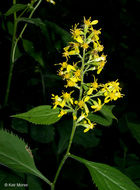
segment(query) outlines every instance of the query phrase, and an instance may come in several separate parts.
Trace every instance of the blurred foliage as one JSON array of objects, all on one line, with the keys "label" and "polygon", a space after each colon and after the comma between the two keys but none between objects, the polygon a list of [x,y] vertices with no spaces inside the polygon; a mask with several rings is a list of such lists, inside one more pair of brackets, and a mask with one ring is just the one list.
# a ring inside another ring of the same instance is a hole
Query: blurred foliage
[{"label": "blurred foliage", "polygon": [[[107,58],[108,62],[98,81],[106,81],[106,77],[112,79],[119,78],[125,97],[117,102],[117,106],[110,105],[109,109],[112,110],[114,115],[110,114],[110,119],[106,120],[105,112],[95,116],[94,119],[98,120],[98,124],[94,131],[83,134],[82,129],[78,127],[72,148],[72,152],[89,160],[100,162],[114,166],[130,177],[140,188],[140,122],[139,111],[140,103],[139,99],[140,71],[139,56],[140,50],[138,41],[140,36],[139,25],[138,9],[140,1],[138,0],[131,1],[127,0],[115,1],[111,0],[103,1],[93,1],[89,0],[85,1],[63,0],[57,0],[56,5],[54,6],[43,1],[41,6],[35,14],[33,19],[28,19],[24,18],[19,22],[18,33],[25,22],[29,23],[28,27],[23,36],[23,38],[19,43],[16,52],[16,60],[12,82],[9,104],[6,108],[1,109],[4,97],[9,65],[9,60],[11,44],[11,37],[13,29],[12,16],[7,17],[3,14],[12,6],[10,1],[1,2],[0,11],[0,21],[1,25],[0,30],[1,35],[0,40],[1,63],[0,76],[0,119],[6,128],[23,138],[31,147],[37,167],[45,175],[52,179],[62,155],[66,149],[72,125],[69,116],[65,116],[65,119],[59,121],[55,124],[47,126],[41,125],[32,125],[25,121],[11,118],[11,115],[24,112],[36,106],[47,104],[51,105],[51,93],[60,93],[64,83],[56,73],[57,68],[56,64],[62,61],[61,54],[63,48],[71,39],[69,31],[72,25],[81,21],[84,16],[91,16],[100,20],[99,27],[103,28],[101,37],[105,48],[105,52],[108,56]],[[63,175],[60,175],[60,180],[55,188],[63,189],[64,187],[83,190],[97,188],[93,185],[87,170],[83,167],[68,159],[63,169]],[[29,190],[39,190],[48,188],[43,182],[31,176],[21,176],[0,165],[0,189],[3,189],[3,184],[5,181],[27,183],[29,184]],[[117,120],[113,120],[115,114]],[[16,1],[20,4],[22,0]],[[105,127],[99,126],[103,123]],[[100,120],[103,115],[104,120]]]}]

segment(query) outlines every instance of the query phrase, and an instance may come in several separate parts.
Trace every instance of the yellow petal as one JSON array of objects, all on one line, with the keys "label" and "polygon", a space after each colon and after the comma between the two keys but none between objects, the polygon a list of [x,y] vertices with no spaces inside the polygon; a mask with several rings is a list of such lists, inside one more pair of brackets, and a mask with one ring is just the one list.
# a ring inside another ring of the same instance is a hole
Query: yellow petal
[{"label": "yellow petal", "polygon": [[69,71],[74,70],[75,71],[76,70],[74,66],[70,65],[67,65],[67,72],[71,72]]},{"label": "yellow petal", "polygon": [[84,100],[84,102],[86,102],[91,98],[88,96],[86,96]]},{"label": "yellow petal", "polygon": [[76,41],[80,43],[83,43],[83,40],[81,36],[79,36],[75,38]]},{"label": "yellow petal", "polygon": [[91,128],[86,128],[84,131],[84,133],[88,132],[90,129]]},{"label": "yellow petal", "polygon": [[93,91],[93,88],[90,88],[87,93],[87,95],[91,95]]},{"label": "yellow petal", "polygon": [[98,20],[95,20],[91,22],[91,25],[94,25],[98,23]]}]

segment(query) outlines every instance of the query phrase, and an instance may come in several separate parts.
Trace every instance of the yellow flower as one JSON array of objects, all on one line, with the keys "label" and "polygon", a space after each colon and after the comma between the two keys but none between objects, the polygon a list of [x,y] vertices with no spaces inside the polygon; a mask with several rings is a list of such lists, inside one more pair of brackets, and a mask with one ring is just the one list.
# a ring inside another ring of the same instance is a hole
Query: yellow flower
[{"label": "yellow flower", "polygon": [[104,61],[102,61],[98,63],[97,72],[97,74],[101,74],[100,73],[104,67],[104,66],[106,62]]},{"label": "yellow flower", "polygon": [[76,83],[71,80],[67,80],[67,84],[66,87],[72,87],[76,86]]},{"label": "yellow flower", "polygon": [[71,95],[73,92],[73,91],[69,93],[65,92],[62,92],[62,96],[66,102],[71,102],[69,103],[73,104],[73,98],[72,100]]},{"label": "yellow flower", "polygon": [[98,103],[95,101],[93,101],[94,103],[95,104],[91,106],[92,109],[96,109],[93,111],[96,112],[100,110],[101,110],[101,109],[104,104],[102,104],[100,99],[98,97]]},{"label": "yellow flower", "polygon": [[84,108],[85,104],[86,103],[82,100],[81,99],[78,103],[79,108]]},{"label": "yellow flower", "polygon": [[107,103],[110,101],[114,100],[118,100],[116,99],[123,97],[123,94],[120,93],[121,89],[119,86],[119,84],[118,80],[110,82],[109,82],[101,86],[104,87],[100,90],[104,93],[105,98],[104,102]]},{"label": "yellow flower", "polygon": [[71,70],[76,71],[76,68],[73,66],[69,64],[68,63],[66,68],[67,72],[70,72]]},{"label": "yellow flower", "polygon": [[57,109],[56,108],[58,105],[63,108],[65,105],[65,103],[62,99],[62,98],[57,95],[52,94],[52,99],[54,100],[54,104],[53,102],[54,106],[53,109]]},{"label": "yellow flower", "polygon": [[64,58],[65,56],[67,60],[70,56],[68,51],[66,50],[67,51],[63,52],[62,56],[63,55]]},{"label": "yellow flower", "polygon": [[59,70],[58,73],[59,76],[63,76],[64,74],[65,73],[61,70]]},{"label": "yellow flower", "polygon": [[76,26],[76,23],[73,29],[71,29],[71,31],[72,35],[75,40],[79,43],[83,43],[83,37],[81,36],[83,33],[82,29],[78,28],[77,29],[78,23]]},{"label": "yellow flower", "polygon": [[55,5],[55,1],[51,0],[46,0],[46,1]]},{"label": "yellow flower", "polygon": [[64,58],[65,56],[67,60],[70,56],[69,53],[68,49],[69,51],[70,46],[67,46],[63,48],[64,50],[63,54],[62,54]]},{"label": "yellow flower", "polygon": [[85,118],[87,122],[88,123],[84,122],[86,123],[82,125],[86,128],[84,131],[84,133],[88,132],[89,130],[94,128],[96,124],[97,123],[91,123],[91,121],[87,118]]},{"label": "yellow flower", "polygon": [[99,86],[97,82],[97,78],[96,80],[94,75],[94,81],[95,82],[91,83],[91,88],[87,91],[87,95],[91,95],[95,89],[97,92],[97,89]]},{"label": "yellow flower", "polygon": [[61,110],[58,116],[58,117],[62,117],[63,115],[67,114],[67,111],[65,110]]},{"label": "yellow flower", "polygon": [[[101,34],[101,30],[96,30],[92,28],[90,28],[92,31],[94,35],[93,34],[92,40],[94,44],[94,48],[96,49],[97,45],[98,42],[99,44],[98,39],[99,41],[99,35]],[[97,43],[94,42],[96,41]]]},{"label": "yellow flower", "polygon": [[85,113],[82,112],[81,116],[77,119],[77,124],[81,126],[85,127],[84,133],[88,132],[89,130],[94,128],[96,124],[97,123],[91,123],[91,121],[87,118],[87,114],[86,116]]},{"label": "yellow flower", "polygon": [[79,69],[77,69],[75,73],[74,71],[74,73],[76,77],[80,77],[81,73],[81,70]]},{"label": "yellow flower", "polygon": [[64,79],[69,79],[71,77],[70,73],[66,73],[64,76]]},{"label": "yellow flower", "polygon": [[110,101],[114,100],[115,102],[118,98],[122,98],[123,96],[124,95],[119,92],[109,92],[105,98],[104,102],[107,103]]},{"label": "yellow flower", "polygon": [[82,31],[80,28],[77,28],[78,24],[74,24],[76,25],[72,28],[74,29],[71,29],[71,34],[72,32],[73,37],[76,37],[84,33]]},{"label": "yellow flower", "polygon": [[89,96],[85,96],[84,98],[83,96],[83,99],[77,102],[76,100],[75,103],[76,105],[77,103],[80,109],[84,109],[87,116],[89,112],[89,110],[87,104],[84,102],[86,102],[91,98]]},{"label": "yellow flower", "polygon": [[86,129],[85,128],[84,133],[88,132],[89,130],[94,128],[96,124],[97,123],[91,123],[91,125],[87,124],[85,124],[86,126],[85,125]]},{"label": "yellow flower", "polygon": [[111,87],[109,88],[113,90],[113,92],[118,92],[122,89],[118,86],[120,85],[118,81],[118,80],[110,82],[107,84]]},{"label": "yellow flower", "polygon": [[82,46],[84,49],[88,49],[89,45],[87,43],[83,43]]},{"label": "yellow flower", "polygon": [[63,62],[58,64],[61,65],[61,70],[65,69],[67,66],[67,62]]},{"label": "yellow flower", "polygon": [[70,78],[70,80],[76,83],[77,82],[81,80],[77,77],[74,76]]},{"label": "yellow flower", "polygon": [[96,25],[98,22],[98,20],[95,20],[91,21],[91,16],[87,21],[85,17],[84,16],[84,24],[88,27],[94,25]]},{"label": "yellow flower", "polygon": [[99,86],[97,82],[97,79],[91,84],[94,90],[98,90],[97,89]]},{"label": "yellow flower", "polygon": [[[97,40],[98,40],[98,37],[95,37],[95,35],[93,41],[94,39],[94,44],[93,42],[94,46],[94,50],[99,51],[99,52],[103,51],[104,47],[104,46],[100,44]],[[95,42],[96,41],[98,42]]]}]

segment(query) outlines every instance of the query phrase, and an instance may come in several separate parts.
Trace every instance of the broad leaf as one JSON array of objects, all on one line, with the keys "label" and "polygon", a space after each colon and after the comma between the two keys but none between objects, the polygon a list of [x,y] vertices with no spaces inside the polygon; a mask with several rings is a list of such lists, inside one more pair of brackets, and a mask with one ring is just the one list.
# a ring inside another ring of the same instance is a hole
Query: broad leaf
[{"label": "broad leaf", "polygon": [[58,130],[59,138],[58,146],[57,149],[57,153],[60,154],[67,148],[70,136],[72,127],[72,120],[63,120],[56,125]]},{"label": "broad leaf", "polygon": [[41,27],[45,25],[41,20],[40,18],[32,18],[20,17],[22,18],[18,19],[18,21],[22,21],[25,22],[36,25],[37,26]]},{"label": "broad leaf", "polygon": [[5,14],[7,16],[8,16],[18,11],[19,11],[24,9],[28,6],[24,4],[16,4],[12,6]]},{"label": "broad leaf", "polygon": [[95,122],[101,125],[106,126],[110,126],[112,123],[113,119],[115,119],[117,118],[113,115],[112,110],[114,107],[114,105],[104,105],[100,111],[101,114],[100,115],[98,114],[89,114],[89,119],[93,122]]},{"label": "broad leaf", "polygon": [[23,119],[35,124],[49,125],[54,123],[58,121],[60,118],[59,116],[58,118],[59,110],[58,108],[54,109],[50,108],[52,107],[48,105],[41,105],[43,106],[39,106],[32,109],[24,113],[19,114],[11,116],[13,117]]},{"label": "broad leaf", "polygon": [[69,32],[68,32],[55,23],[53,22],[48,21],[46,20],[45,22],[47,27],[51,29],[53,30],[51,31],[55,34],[54,35],[58,34],[56,35],[60,35],[60,37],[61,37],[63,42],[66,44],[70,41],[72,41],[72,38]]},{"label": "broad leaf", "polygon": [[13,118],[12,121],[11,127],[15,130],[21,133],[28,133],[28,125],[27,121],[23,120],[18,120],[20,119]]},{"label": "broad leaf", "polygon": [[76,133],[73,140],[73,143],[83,146],[85,148],[90,148],[95,147],[99,144],[100,140],[98,137],[96,137],[94,132],[92,131],[87,132],[89,133],[85,133],[84,134],[83,129],[82,127],[78,127],[76,131]]},{"label": "broad leaf", "polygon": [[95,183],[99,190],[139,190],[139,187],[138,187],[126,176],[118,170],[112,167],[105,164],[103,164],[92,162],[76,156],[72,155],[69,155],[73,158],[79,161],[85,165],[88,169],[91,175],[93,182]]},{"label": "broad leaf", "polygon": [[50,125],[46,127],[46,125],[41,125],[43,126],[31,126],[30,133],[32,139],[38,142],[43,143],[49,143],[53,141],[54,140],[54,136],[55,134],[53,125]]},{"label": "broad leaf", "polygon": [[133,165],[126,168],[124,171],[130,178],[134,180],[139,179],[140,181],[140,164],[136,164],[138,165]]},{"label": "broad leaf", "polygon": [[110,126],[112,124],[112,120],[109,116],[108,118],[95,114],[89,114],[89,118],[92,122],[96,122],[98,124],[105,126]]},{"label": "broad leaf", "polygon": [[108,118],[117,119],[113,114],[112,111],[115,106],[116,105],[104,105],[100,111],[102,114],[103,115]]},{"label": "broad leaf", "polygon": [[43,176],[37,168],[36,168],[31,151],[25,143],[25,142],[20,139],[16,136],[5,131],[1,130],[0,131],[0,162],[1,164],[6,166],[17,172],[28,173],[29,173],[38,177],[49,183],[49,180]]},{"label": "broad leaf", "polygon": [[134,123],[127,121],[127,123],[128,127],[131,132],[133,136],[137,141],[140,145],[140,124],[138,123]]},{"label": "broad leaf", "polygon": [[35,47],[34,49],[34,45],[31,41],[23,39],[22,40],[24,49],[26,52],[27,53],[36,61],[43,67],[44,66],[44,62],[42,57],[42,53],[40,52],[36,52]]}]

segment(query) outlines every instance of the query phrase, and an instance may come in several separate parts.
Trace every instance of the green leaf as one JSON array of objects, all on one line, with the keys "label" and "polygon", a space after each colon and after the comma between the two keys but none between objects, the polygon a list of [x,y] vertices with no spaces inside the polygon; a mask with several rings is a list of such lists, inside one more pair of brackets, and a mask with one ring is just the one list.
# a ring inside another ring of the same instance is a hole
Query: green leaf
[{"label": "green leaf", "polygon": [[19,47],[17,46],[16,45],[15,56],[15,62],[17,60],[23,55],[20,51]]},{"label": "green leaf", "polygon": [[57,127],[59,135],[59,140],[58,144],[57,153],[60,154],[67,148],[70,136],[72,127],[72,120],[62,120],[62,121],[58,123]]},{"label": "green leaf", "polygon": [[131,179],[136,180],[134,179],[139,179],[140,181],[140,163],[139,165],[137,164],[138,165],[133,165],[126,168],[124,171]]},{"label": "green leaf", "polygon": [[18,19],[18,22],[21,21],[25,22],[36,25],[36,26],[41,27],[46,25],[40,20],[42,19],[38,18],[30,18],[22,17]]},{"label": "green leaf", "polygon": [[8,167],[17,172],[28,173],[29,173],[38,177],[42,179],[46,182],[49,183],[49,180],[43,176],[40,172],[36,167],[34,162],[33,157],[30,150],[24,141],[23,141],[13,134],[11,134],[5,131],[1,130],[0,131],[0,163],[7,166]]},{"label": "green leaf", "polygon": [[12,22],[10,21],[8,21],[7,24],[8,33],[12,36],[13,34],[14,26]]},{"label": "green leaf", "polygon": [[127,121],[127,123],[128,127],[131,132],[133,136],[137,141],[140,145],[140,124],[136,123],[134,123]]},{"label": "green leaf", "polygon": [[83,146],[85,148],[90,148],[95,147],[99,144],[100,140],[100,139],[96,137],[93,131],[89,131],[88,133],[84,133],[83,130],[83,128],[82,127],[78,127],[76,131],[76,133],[73,140],[73,143]]},{"label": "green leaf", "polygon": [[5,16],[8,16],[14,13],[24,9],[28,6],[24,4],[16,4],[12,6],[5,14]]},{"label": "green leaf", "polygon": [[24,113],[19,114],[11,116],[13,117],[23,119],[35,124],[48,125],[55,123],[61,118],[59,116],[58,118],[59,110],[58,108],[54,109],[50,108],[52,107],[48,105],[41,105],[43,106],[39,106],[32,109]]},{"label": "green leaf", "polygon": [[43,126],[31,126],[31,138],[36,141],[42,143],[49,143],[53,141],[54,140],[54,136],[55,134],[53,125],[50,125],[46,127],[46,125],[41,125]]},{"label": "green leaf", "polygon": [[[53,39],[54,37],[53,41],[56,42],[54,41],[58,40],[58,37],[56,36],[60,36],[61,42],[62,42],[66,45],[69,41],[72,41],[72,38],[69,32],[65,30],[56,24],[57,23],[51,22],[46,20],[45,22],[46,26],[48,29],[49,30],[51,30],[51,35]],[[43,27],[42,33],[43,31],[44,35],[46,31],[45,31]],[[55,45],[57,46],[56,43]]]},{"label": "green leaf", "polygon": [[95,183],[99,190],[139,190],[139,187],[138,187],[126,176],[118,170],[112,167],[105,164],[103,164],[92,162],[76,156],[75,155],[71,155],[69,156],[79,161],[85,165],[88,169],[91,175],[93,182]]},{"label": "green leaf", "polygon": [[41,52],[36,52],[36,50],[35,50],[33,42],[32,42],[28,40],[22,39],[24,49],[26,52],[27,54],[28,52],[28,56],[29,55],[43,67],[44,67],[44,63],[43,59],[42,54]]},{"label": "green leaf", "polygon": [[95,114],[89,114],[89,118],[92,122],[96,122],[98,124],[105,126],[110,126],[112,123],[112,119],[110,118],[106,118],[102,116]]},{"label": "green leaf", "polygon": [[100,111],[101,114],[100,115],[98,114],[89,114],[89,119],[93,122],[95,122],[101,125],[106,126],[110,126],[112,123],[113,119],[115,119],[117,118],[113,115],[112,110],[114,107],[114,105],[104,105],[102,109]]},{"label": "green leaf", "polygon": [[27,121],[21,120],[14,118],[12,119],[12,123],[11,127],[15,130],[21,133],[28,133],[28,125]]},{"label": "green leaf", "polygon": [[102,114],[103,115],[107,118],[118,119],[113,115],[112,111],[115,106],[116,105],[104,105],[100,111]]}]

